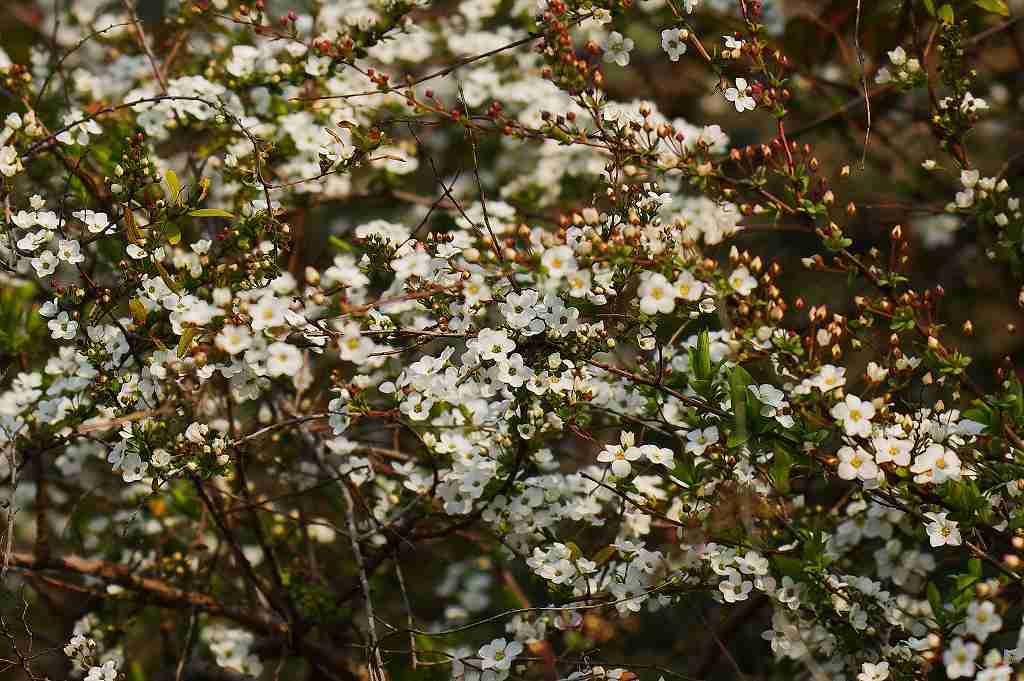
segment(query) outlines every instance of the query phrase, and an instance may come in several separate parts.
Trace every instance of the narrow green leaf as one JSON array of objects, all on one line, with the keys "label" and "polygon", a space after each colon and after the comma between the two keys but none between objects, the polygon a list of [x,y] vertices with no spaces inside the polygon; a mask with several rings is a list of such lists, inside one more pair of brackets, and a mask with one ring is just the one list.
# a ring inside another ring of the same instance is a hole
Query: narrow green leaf
[{"label": "narrow green leaf", "polygon": [[930,15],[934,17],[936,13],[933,0],[923,0],[923,4]]},{"label": "narrow green leaf", "polygon": [[975,4],[988,12],[994,13],[1004,17],[1009,17],[1009,9],[1005,0],[976,0]]},{"label": "narrow green leaf", "polygon": [[187,327],[184,329],[177,348],[177,357],[182,358],[189,352],[193,340],[197,334],[197,329],[194,327]]},{"label": "narrow green leaf", "polygon": [[735,366],[730,374],[730,387],[732,408],[735,415],[734,428],[727,441],[727,447],[734,448],[746,443],[749,439],[747,424],[747,408],[748,386],[752,383],[752,379],[748,372],[740,366]]},{"label": "narrow green leaf", "polygon": [[166,179],[171,196],[171,199],[177,203],[179,202],[181,195],[181,185],[176,173],[172,170],[168,170],[166,173]]},{"label": "narrow green leaf", "polygon": [[789,492],[790,471],[792,464],[792,457],[787,449],[782,443],[777,441],[774,446],[774,455],[770,469],[772,480],[777,491],[783,494]]},{"label": "narrow green leaf", "polygon": [[940,593],[934,583],[929,582],[927,586],[927,598],[934,614],[939,615],[942,611],[942,602]]},{"label": "narrow green leaf", "polygon": [[233,219],[235,218],[234,214],[225,210],[212,208],[206,208],[202,209],[197,209],[189,211],[188,215],[195,217],[221,217],[229,219]]},{"label": "narrow green leaf", "polygon": [[694,369],[694,373],[698,379],[706,380],[711,378],[710,340],[708,331],[704,328],[701,332],[698,338]]}]

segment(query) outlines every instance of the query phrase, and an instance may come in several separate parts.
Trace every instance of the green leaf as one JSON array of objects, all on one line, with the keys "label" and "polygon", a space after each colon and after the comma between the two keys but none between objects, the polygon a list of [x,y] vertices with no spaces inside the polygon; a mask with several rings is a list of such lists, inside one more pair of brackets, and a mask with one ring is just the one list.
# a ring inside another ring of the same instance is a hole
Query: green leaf
[{"label": "green leaf", "polygon": [[943,4],[938,11],[938,16],[940,20],[947,24],[952,24],[954,21],[954,14],[952,6],[949,4]]},{"label": "green leaf", "polygon": [[933,0],[923,0],[923,4],[930,15],[934,17],[936,13],[934,5]]},{"label": "green leaf", "polygon": [[774,447],[774,455],[770,469],[770,473],[775,487],[778,492],[784,494],[789,491],[790,470],[793,462],[792,457],[786,447],[781,442],[776,441]]},{"label": "green leaf", "polygon": [[166,179],[172,200],[180,204],[179,202],[181,194],[181,185],[176,173],[172,170],[168,170],[166,173]]},{"label": "green leaf", "polygon": [[937,617],[942,611],[942,602],[940,592],[933,582],[929,582],[927,588],[927,598],[933,612]]},{"label": "green leaf", "polygon": [[802,576],[803,570],[803,563],[799,560],[792,557],[781,555],[774,555],[771,559],[775,564],[778,571],[785,575],[797,580]]},{"label": "green leaf", "polygon": [[148,316],[148,311],[144,304],[138,299],[134,298],[128,301],[129,310],[135,323],[140,325],[143,324]]},{"label": "green leaf", "polygon": [[990,426],[992,425],[992,412],[986,407],[974,407],[963,412],[962,417],[971,420]]},{"label": "green leaf", "polygon": [[164,230],[164,235],[170,245],[177,245],[181,239],[181,230],[180,226],[174,223],[166,223]]},{"label": "green leaf", "polygon": [[708,330],[704,329],[699,335],[695,355],[695,362],[693,366],[695,375],[699,380],[707,380],[711,377],[710,341]]},{"label": "green leaf", "polygon": [[177,348],[177,354],[178,358],[182,358],[187,354],[191,347],[192,342],[198,332],[198,329],[194,327],[187,327],[184,329]]},{"label": "green leaf", "polygon": [[988,12],[994,13],[1004,17],[1009,17],[1009,9],[1005,0],[976,0],[975,4]]},{"label": "green leaf", "polygon": [[221,209],[209,208],[197,209],[189,211],[188,215],[195,217],[221,217],[229,219],[234,219],[235,217],[233,213]]},{"label": "green leaf", "polygon": [[735,415],[734,428],[727,441],[726,446],[731,449],[746,443],[749,439],[747,423],[748,386],[754,381],[749,373],[740,366],[735,366],[731,372],[729,377],[732,406]]}]

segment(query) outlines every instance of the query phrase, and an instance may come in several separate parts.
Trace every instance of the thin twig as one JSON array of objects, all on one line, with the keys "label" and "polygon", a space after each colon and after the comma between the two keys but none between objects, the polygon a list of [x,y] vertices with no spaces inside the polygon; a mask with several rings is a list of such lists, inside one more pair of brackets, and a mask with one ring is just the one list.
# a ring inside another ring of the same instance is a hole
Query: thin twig
[{"label": "thin twig", "polygon": [[860,26],[862,10],[862,5],[861,0],[857,0],[854,42],[860,69],[860,76],[866,112],[866,126],[864,144],[861,161],[861,168],[865,168],[867,151],[869,142],[872,124],[872,115],[870,97],[868,92],[866,71],[864,55],[860,42]]},{"label": "thin twig", "polygon": [[130,0],[122,0],[122,3],[128,13],[134,27],[137,37],[139,43],[146,55],[151,67],[152,71],[164,94],[167,94],[167,86],[163,75],[160,70],[157,60],[146,39],[134,7],[132,5]]},{"label": "thin twig", "polygon": [[340,485],[346,509],[347,520],[354,559],[357,565],[361,587],[363,592],[367,614],[368,631],[370,638],[372,656],[370,662],[370,677],[375,681],[382,681],[386,678],[377,635],[372,597],[366,569],[358,536],[358,528],[356,523],[354,502],[346,480]]}]

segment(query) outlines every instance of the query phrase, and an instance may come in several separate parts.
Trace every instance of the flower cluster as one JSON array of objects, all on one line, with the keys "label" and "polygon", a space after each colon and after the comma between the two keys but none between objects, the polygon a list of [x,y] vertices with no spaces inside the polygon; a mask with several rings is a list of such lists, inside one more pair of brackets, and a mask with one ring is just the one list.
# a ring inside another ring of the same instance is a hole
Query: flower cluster
[{"label": "flower cluster", "polygon": [[[1010,94],[974,96],[984,79],[970,63],[976,47],[1012,28],[1012,22],[966,33],[1005,5],[903,9],[893,21],[916,32],[874,76],[881,93],[843,83],[837,67],[807,68],[785,53],[787,14],[768,0],[466,2],[435,8],[407,0],[324,2],[274,18],[262,1],[178,2],[159,32],[141,22],[131,4],[73,3],[20,64],[0,50],[6,105],[0,141],[0,357],[0,477],[8,486],[4,567],[38,607],[60,594],[91,610],[59,636],[76,675],[106,681],[214,664],[214,675],[383,679],[443,666],[455,680],[657,678],[667,663],[682,677],[714,678],[719,650],[738,672],[811,679],[1011,678],[1024,656],[1020,606],[1024,585],[1024,392],[1004,319],[984,331],[946,304],[948,278],[915,266],[912,232],[929,248],[971,240],[963,255],[1007,263],[972,273],[968,287],[1001,275],[1014,281],[1007,305],[1024,304],[1024,217],[1013,189],[1017,157],[991,164],[972,144]],[[868,122],[864,158],[893,176],[892,191],[919,180],[906,205],[866,201],[872,190],[829,145],[804,136],[856,114],[863,99],[819,113],[815,87],[895,98]],[[926,119],[947,168],[888,146],[902,124]],[[676,74],[703,97],[666,97],[661,73]],[[683,650],[692,634],[701,640],[677,661],[641,659],[653,649]],[[877,230],[894,204],[914,217]],[[997,313],[980,305],[979,326]]]}]

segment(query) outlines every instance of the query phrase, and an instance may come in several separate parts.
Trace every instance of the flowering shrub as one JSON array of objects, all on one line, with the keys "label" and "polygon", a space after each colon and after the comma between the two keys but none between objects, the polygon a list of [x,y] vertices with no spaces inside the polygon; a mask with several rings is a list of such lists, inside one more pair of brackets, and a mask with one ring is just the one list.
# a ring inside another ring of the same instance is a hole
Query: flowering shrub
[{"label": "flowering shrub", "polygon": [[[0,335],[0,474],[7,488],[2,542],[4,667],[32,679],[450,678],[645,679],[744,676],[827,679],[1012,678],[1023,657],[1024,391],[1011,357],[1013,317],[967,318],[946,306],[945,274],[915,254],[919,248],[984,254],[971,277],[1003,276],[988,297],[1019,304],[1024,220],[1014,186],[1021,154],[1003,155],[1014,121],[1016,20],[1003,0],[907,1],[880,8],[842,1],[840,20],[759,0],[471,0],[440,6],[406,0],[319,1],[274,14],[260,1],[182,0],[148,23],[129,2],[77,1],[61,14],[17,4],[14,18],[33,30],[0,38],[3,91]],[[847,57],[845,68],[786,54],[809,25]],[[683,105],[660,90],[682,73],[699,87]],[[890,188],[901,202],[898,222],[872,212]],[[796,141],[836,125],[846,143]],[[897,141],[913,125],[916,146]]]}]

